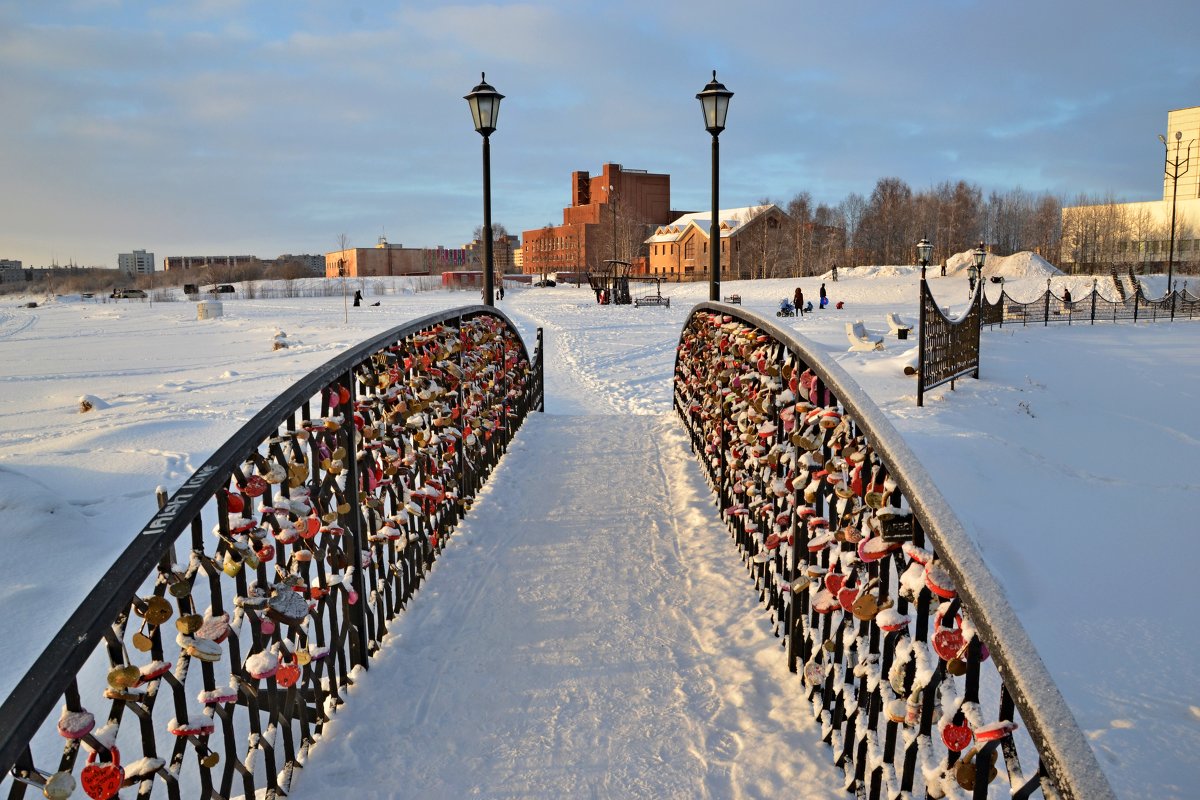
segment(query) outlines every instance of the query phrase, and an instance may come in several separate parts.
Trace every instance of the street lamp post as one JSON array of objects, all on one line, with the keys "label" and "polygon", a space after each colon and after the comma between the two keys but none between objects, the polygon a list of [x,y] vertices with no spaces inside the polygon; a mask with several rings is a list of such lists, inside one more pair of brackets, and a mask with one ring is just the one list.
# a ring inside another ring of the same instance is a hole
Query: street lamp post
[{"label": "street lamp post", "polygon": [[718,137],[725,127],[729,101],[734,94],[716,80],[716,71],[713,69],[713,78],[696,97],[701,101],[706,130],[712,135],[712,189],[711,193],[712,211],[709,240],[710,254],[710,268],[709,297],[710,301],[719,301],[721,297],[720,290],[720,222],[718,218],[719,210],[719,150]]},{"label": "street lamp post", "polygon": [[495,131],[500,101],[504,98],[485,79],[485,74],[481,72],[481,81],[465,98],[469,104],[475,128],[483,138],[482,156],[483,160],[483,207],[484,303],[488,306],[494,306],[493,283],[493,238],[491,220],[490,174],[490,134]]},{"label": "street lamp post", "polygon": [[922,278],[925,277],[925,270],[928,264],[932,254],[933,246],[926,238],[922,238],[916,247],[918,254],[919,263],[922,269]]},{"label": "street lamp post", "polygon": [[976,279],[982,284],[983,276],[983,269],[986,259],[986,253],[982,240],[972,252],[973,266],[969,272],[970,286],[970,293],[974,293]]},{"label": "street lamp post", "polygon": [[925,356],[925,348],[927,325],[927,303],[928,287],[926,281],[926,269],[934,248],[924,236],[916,245],[919,264],[921,268],[919,290],[918,329],[919,335],[917,372],[918,376],[917,405],[923,407],[923,392],[926,373]]},{"label": "street lamp post", "polygon": [[[1171,178],[1173,182],[1170,239],[1169,250],[1167,291],[1171,292],[1173,288],[1173,255],[1175,239],[1177,183],[1179,177],[1187,172],[1190,159],[1190,148],[1195,139],[1189,141],[1185,157],[1181,160],[1179,156],[1179,146],[1183,135],[1179,130],[1175,132],[1175,156],[1173,160],[1169,158],[1168,143],[1165,137],[1161,133],[1158,137],[1164,146],[1164,175]],[[1174,309],[1174,302],[1172,298],[1172,317]]]},{"label": "street lamp post", "polygon": [[607,194],[608,204],[612,213],[612,231],[611,254],[613,274],[613,287],[615,288],[617,273],[617,262],[618,258],[617,249],[617,209],[614,200],[614,186],[610,184],[607,188]]}]

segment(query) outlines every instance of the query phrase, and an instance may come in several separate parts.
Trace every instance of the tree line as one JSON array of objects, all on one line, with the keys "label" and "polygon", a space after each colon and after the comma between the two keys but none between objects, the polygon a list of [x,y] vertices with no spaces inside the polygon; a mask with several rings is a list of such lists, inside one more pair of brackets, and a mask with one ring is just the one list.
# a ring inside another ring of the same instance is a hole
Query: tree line
[{"label": "tree line", "polygon": [[926,237],[934,246],[932,264],[940,264],[951,255],[972,249],[983,241],[990,252],[1002,255],[1031,250],[1054,262],[1059,256],[1062,202],[1056,195],[1031,193],[1018,188],[1005,192],[993,191],[985,197],[981,188],[963,181],[948,181],[917,193],[902,179],[890,177],[879,180],[869,196],[852,193],[836,205],[815,203],[808,192],[799,193],[785,203],[765,198],[759,204],[774,203],[787,212],[788,217],[776,230],[765,227],[741,247],[753,247],[762,272],[753,277],[796,277],[823,273],[833,266],[916,264],[915,243]]}]

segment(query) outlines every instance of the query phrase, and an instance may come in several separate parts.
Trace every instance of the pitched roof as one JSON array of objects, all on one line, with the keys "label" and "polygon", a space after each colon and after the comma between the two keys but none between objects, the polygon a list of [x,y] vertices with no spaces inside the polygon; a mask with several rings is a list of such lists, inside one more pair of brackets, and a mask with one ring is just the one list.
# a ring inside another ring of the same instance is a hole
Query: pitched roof
[{"label": "pitched roof", "polygon": [[[696,212],[683,215],[670,223],[658,227],[652,236],[646,239],[645,243],[652,244],[678,241],[690,227],[695,226],[704,236],[708,236],[712,217],[711,212]],[[748,222],[771,209],[779,209],[773,204],[719,210],[721,238],[729,238],[745,227]]]}]

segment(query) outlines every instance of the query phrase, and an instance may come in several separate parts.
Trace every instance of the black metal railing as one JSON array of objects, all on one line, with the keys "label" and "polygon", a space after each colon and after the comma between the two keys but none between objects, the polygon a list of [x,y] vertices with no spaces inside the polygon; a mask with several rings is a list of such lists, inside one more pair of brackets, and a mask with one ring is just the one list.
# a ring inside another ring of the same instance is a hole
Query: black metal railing
[{"label": "black metal railing", "polygon": [[1126,321],[1145,322],[1200,318],[1200,297],[1188,292],[1186,280],[1182,290],[1175,290],[1156,300],[1148,299],[1141,284],[1131,278],[1134,288],[1133,292],[1125,292],[1114,271],[1114,284],[1122,289],[1115,301],[1102,296],[1098,288],[1098,282],[1094,279],[1091,291],[1081,297],[1053,293],[1048,280],[1046,291],[1030,301],[1018,301],[1012,298],[1003,287],[995,300],[982,299],[981,325],[1039,324],[1045,326],[1058,323],[1073,324]]},{"label": "black metal railing", "polygon": [[274,797],[286,794],[295,769],[387,632],[389,624],[404,608],[519,426],[543,401],[541,330],[532,360],[510,319],[490,307],[472,306],[429,316],[380,334],[315,370],[257,414],[170,497],[94,588],[0,708],[0,797],[21,798],[29,786],[48,797],[68,797],[78,784],[93,798],[114,798],[121,787],[133,787],[138,797],[169,797]]},{"label": "black metal railing", "polygon": [[788,667],[803,677],[780,691],[805,691],[848,790],[869,798],[967,796],[1058,797],[1103,800],[1113,795],[1084,737],[974,543],[894,428],[847,374],[822,351],[765,318],[727,305],[703,302],[692,311],[678,344],[673,398],[727,524],[786,648]]},{"label": "black metal railing", "polygon": [[926,390],[950,382],[953,389],[953,381],[968,374],[977,379],[979,375],[980,353],[980,298],[982,294],[982,283],[973,287],[972,301],[966,313],[957,320],[951,320],[939,307],[928,285],[923,266],[920,281],[919,338],[917,406],[923,406],[923,397]]}]

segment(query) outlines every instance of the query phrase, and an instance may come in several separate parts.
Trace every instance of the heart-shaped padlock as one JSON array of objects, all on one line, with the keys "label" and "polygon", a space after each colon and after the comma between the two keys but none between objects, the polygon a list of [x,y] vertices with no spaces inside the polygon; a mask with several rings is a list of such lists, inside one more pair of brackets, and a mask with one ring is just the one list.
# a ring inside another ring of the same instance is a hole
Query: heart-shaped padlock
[{"label": "heart-shaped padlock", "polygon": [[961,629],[939,628],[935,632],[932,638],[933,647],[939,657],[946,662],[959,656],[966,644]]},{"label": "heart-shaped padlock", "polygon": [[120,765],[118,749],[112,746],[109,750],[112,761],[100,764],[97,760],[98,753],[94,750],[88,755],[87,763],[81,771],[80,782],[86,794],[94,800],[108,800],[116,796],[124,779],[124,768]]},{"label": "heart-shaped padlock", "polygon": [[955,724],[951,723],[942,728],[941,733],[941,738],[948,749],[956,752],[960,752],[969,746],[974,737],[970,728],[964,724]]},{"label": "heart-shaped padlock", "polygon": [[283,688],[289,688],[297,683],[300,676],[300,667],[294,662],[288,662],[280,665],[276,671],[275,678],[277,685]]}]

